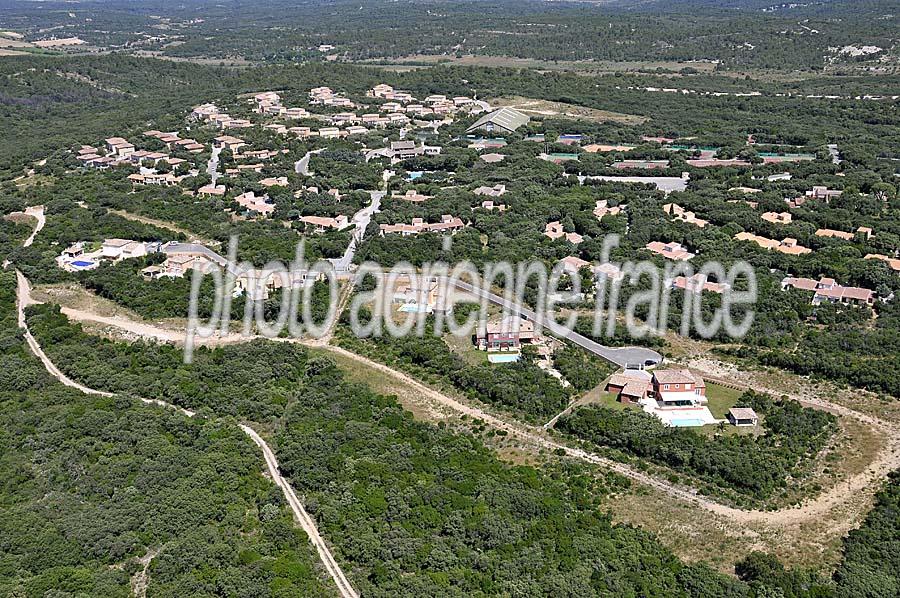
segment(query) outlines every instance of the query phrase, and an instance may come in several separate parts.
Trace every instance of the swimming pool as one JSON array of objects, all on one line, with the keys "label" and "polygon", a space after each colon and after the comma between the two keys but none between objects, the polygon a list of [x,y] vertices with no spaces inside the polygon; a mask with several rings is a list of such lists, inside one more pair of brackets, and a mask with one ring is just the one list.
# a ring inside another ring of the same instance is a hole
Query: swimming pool
[{"label": "swimming pool", "polygon": [[673,427],[699,427],[704,425],[704,420],[699,418],[684,418],[682,419],[673,419],[669,420],[669,425]]},{"label": "swimming pool", "polygon": [[71,265],[80,268],[85,268],[90,267],[94,265],[94,262],[81,260],[79,260],[71,262]]},{"label": "swimming pool", "polygon": [[519,360],[520,354],[518,353],[501,353],[499,354],[488,354],[488,359],[490,363],[507,363],[516,362]]},{"label": "swimming pool", "polygon": [[405,313],[430,313],[430,308],[426,305],[420,305],[413,303],[407,303],[398,308],[398,311]]}]

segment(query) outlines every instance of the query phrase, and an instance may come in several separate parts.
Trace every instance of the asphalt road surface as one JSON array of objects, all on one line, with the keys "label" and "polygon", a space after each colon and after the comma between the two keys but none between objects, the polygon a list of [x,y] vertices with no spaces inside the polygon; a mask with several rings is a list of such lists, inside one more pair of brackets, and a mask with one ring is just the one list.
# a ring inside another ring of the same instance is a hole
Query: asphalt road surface
[{"label": "asphalt road surface", "polygon": [[[660,364],[663,360],[662,355],[653,350],[640,347],[629,347],[615,348],[607,347],[551,321],[547,321],[544,325],[553,335],[571,342],[621,367],[641,367]],[[485,297],[492,303],[508,309],[511,313],[515,313],[526,319],[534,321],[536,317],[535,311],[486,290],[474,288],[471,284],[460,281],[454,281],[455,287],[481,297]]]}]

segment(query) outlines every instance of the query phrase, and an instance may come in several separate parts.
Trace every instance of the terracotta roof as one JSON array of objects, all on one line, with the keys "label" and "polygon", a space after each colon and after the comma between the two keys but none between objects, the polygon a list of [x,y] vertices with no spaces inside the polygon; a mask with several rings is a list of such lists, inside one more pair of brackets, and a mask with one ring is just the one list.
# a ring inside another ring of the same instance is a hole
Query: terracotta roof
[{"label": "terracotta roof", "polygon": [[655,381],[661,384],[670,384],[695,383],[695,377],[688,369],[670,369],[668,370],[658,370],[654,371],[653,376]]},{"label": "terracotta roof", "polygon": [[729,409],[729,414],[733,419],[738,420],[754,419],[758,419],[756,412],[751,408],[734,407],[734,408]]}]

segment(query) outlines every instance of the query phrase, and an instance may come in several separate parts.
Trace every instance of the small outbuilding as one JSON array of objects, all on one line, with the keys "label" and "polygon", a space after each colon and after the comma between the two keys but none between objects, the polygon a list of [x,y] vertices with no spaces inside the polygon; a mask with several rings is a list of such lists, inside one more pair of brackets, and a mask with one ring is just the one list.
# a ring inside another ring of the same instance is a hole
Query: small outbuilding
[{"label": "small outbuilding", "polygon": [[752,408],[736,408],[738,407],[729,409],[727,416],[729,422],[736,426],[754,426],[758,425],[758,416]]}]

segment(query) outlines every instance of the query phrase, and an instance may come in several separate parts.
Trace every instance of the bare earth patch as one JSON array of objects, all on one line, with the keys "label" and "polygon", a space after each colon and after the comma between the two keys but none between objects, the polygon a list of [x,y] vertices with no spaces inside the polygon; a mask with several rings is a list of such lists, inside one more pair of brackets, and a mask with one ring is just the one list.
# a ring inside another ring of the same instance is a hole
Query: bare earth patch
[{"label": "bare earth patch", "polygon": [[637,125],[647,122],[648,118],[640,116],[602,110],[567,103],[514,96],[488,100],[491,106],[502,107],[511,107],[527,114],[554,117],[561,117],[598,123],[613,122],[629,125]]}]

